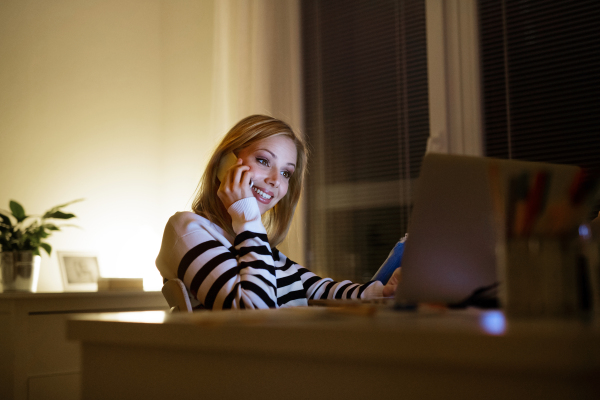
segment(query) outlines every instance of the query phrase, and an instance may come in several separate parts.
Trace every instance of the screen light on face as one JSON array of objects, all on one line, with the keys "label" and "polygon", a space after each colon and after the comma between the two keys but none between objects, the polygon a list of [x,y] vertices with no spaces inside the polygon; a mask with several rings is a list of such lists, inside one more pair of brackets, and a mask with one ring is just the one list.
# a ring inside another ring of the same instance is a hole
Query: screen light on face
[{"label": "screen light on face", "polygon": [[494,310],[496,311],[487,311],[482,314],[480,318],[480,327],[487,333],[491,335],[501,335],[505,333],[506,329],[506,320],[504,314],[500,311]]}]

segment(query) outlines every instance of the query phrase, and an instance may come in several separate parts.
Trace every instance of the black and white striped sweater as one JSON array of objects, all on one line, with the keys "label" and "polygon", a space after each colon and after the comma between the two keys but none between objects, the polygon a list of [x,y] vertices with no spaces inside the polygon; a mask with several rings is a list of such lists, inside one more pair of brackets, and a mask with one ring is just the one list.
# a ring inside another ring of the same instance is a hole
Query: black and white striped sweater
[{"label": "black and white striped sweater", "polygon": [[191,212],[179,212],[172,216],[166,225],[160,251],[156,261],[156,265],[164,279],[181,279],[194,299],[194,306],[201,305],[207,309],[252,308],[272,308],[307,305],[308,299],[374,298],[382,296],[383,285],[379,282],[371,282],[361,285],[348,281],[336,282],[329,278],[321,278],[287,258],[275,248],[271,250],[256,201],[253,197],[240,200],[232,205],[228,211],[231,215],[233,228],[237,236],[233,239],[222,229],[201,216]]}]

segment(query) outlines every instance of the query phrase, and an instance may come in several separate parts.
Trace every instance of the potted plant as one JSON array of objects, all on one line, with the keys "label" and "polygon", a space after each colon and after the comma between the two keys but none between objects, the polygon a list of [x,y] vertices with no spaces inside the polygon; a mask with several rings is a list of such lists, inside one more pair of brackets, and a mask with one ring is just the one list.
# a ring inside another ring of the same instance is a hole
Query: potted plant
[{"label": "potted plant", "polygon": [[10,211],[0,210],[0,265],[3,287],[4,291],[16,290],[21,291],[32,291],[36,289],[41,260],[40,253],[40,248],[51,254],[52,248],[45,240],[66,225],[58,226],[52,220],[67,220],[75,217],[73,213],[62,212],[63,208],[83,199],[79,199],[52,208],[41,215],[27,215],[24,209],[18,202],[11,200],[9,204]]}]

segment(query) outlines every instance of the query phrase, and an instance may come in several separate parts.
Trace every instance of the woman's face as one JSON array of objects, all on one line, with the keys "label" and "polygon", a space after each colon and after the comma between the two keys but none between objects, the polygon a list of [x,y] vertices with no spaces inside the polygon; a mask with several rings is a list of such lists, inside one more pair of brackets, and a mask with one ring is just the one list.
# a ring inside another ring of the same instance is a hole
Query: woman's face
[{"label": "woman's face", "polygon": [[291,177],[295,170],[297,159],[297,150],[295,144],[289,137],[281,135],[276,135],[255,143],[239,151],[238,157],[243,160],[243,164],[249,166],[253,174],[252,180],[254,184],[252,188],[252,192],[258,203],[261,214],[263,214],[277,204],[287,193]]}]

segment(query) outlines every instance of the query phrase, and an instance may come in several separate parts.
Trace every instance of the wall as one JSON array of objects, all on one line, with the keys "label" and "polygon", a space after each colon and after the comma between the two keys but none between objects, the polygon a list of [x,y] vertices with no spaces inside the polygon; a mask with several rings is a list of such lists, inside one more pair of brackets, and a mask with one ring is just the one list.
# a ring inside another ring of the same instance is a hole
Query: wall
[{"label": "wall", "polygon": [[213,37],[214,1],[106,0],[3,0],[0,5],[0,208],[7,209],[10,198],[19,201],[30,214],[38,214],[55,205],[79,198],[86,200],[66,208],[80,217],[75,222],[81,229],[66,228],[48,240],[54,249],[51,258],[44,254],[38,291],[62,291],[56,251],[91,251],[99,254],[102,276],[146,276],[148,287],[160,287],[160,281],[154,263],[166,219],[176,210],[186,209],[214,141],[209,131]]}]

